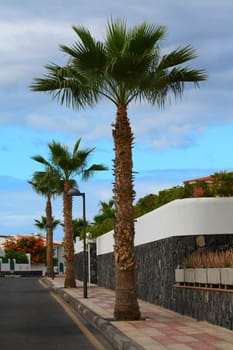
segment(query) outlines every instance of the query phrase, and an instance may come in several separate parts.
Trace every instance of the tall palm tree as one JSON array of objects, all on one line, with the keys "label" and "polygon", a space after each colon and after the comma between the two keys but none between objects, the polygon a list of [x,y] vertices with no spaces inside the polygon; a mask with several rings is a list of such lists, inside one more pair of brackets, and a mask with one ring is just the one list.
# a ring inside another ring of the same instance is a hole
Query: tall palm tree
[{"label": "tall palm tree", "polygon": [[[59,180],[60,182],[59,174],[52,169],[51,166],[46,165],[46,171],[38,171],[33,174],[32,180],[28,181],[32,186],[35,191],[41,195],[47,197],[45,213],[46,211],[46,225],[42,228],[46,228],[46,245],[47,247],[46,252],[47,274],[48,277],[53,277],[53,234],[54,222],[52,214],[51,198],[57,195],[57,194],[61,194],[61,186],[59,189]],[[37,160],[36,156],[31,159]]]},{"label": "tall palm tree", "polygon": [[68,55],[68,63],[64,66],[52,64],[46,66],[47,73],[44,78],[37,78],[31,86],[33,91],[47,91],[61,103],[72,107],[83,108],[87,106],[93,106],[102,98],[108,98],[116,107],[116,119],[112,130],[115,154],[114,167],[115,182],[113,191],[116,210],[116,216],[114,234],[115,243],[114,247],[116,283],[116,300],[114,314],[117,319],[139,319],[140,315],[136,293],[135,280],[134,222],[133,203],[135,192],[133,186],[133,166],[132,157],[133,135],[127,113],[129,104],[138,101],[144,100],[153,105],[165,106],[166,98],[171,94],[178,98],[182,96],[186,82],[191,82],[198,87],[198,82],[207,79],[204,70],[190,69],[185,63],[196,57],[194,50],[190,45],[176,49],[165,55],[161,56],[159,42],[164,39],[166,28],[162,26],[150,25],[145,22],[132,28],[127,28],[125,21],[111,19],[107,25],[106,38],[102,41],[95,40],[87,28],[74,26],[73,29],[77,35],[77,40],[72,47],[60,45],[61,50]]},{"label": "tall palm tree", "polygon": [[[51,160],[50,164],[56,172],[60,173],[60,179],[63,184],[63,204],[64,226],[64,231],[65,235],[64,240],[64,256],[66,260],[66,269],[64,287],[67,288],[72,288],[76,287],[74,265],[74,249],[73,234],[72,211],[72,197],[68,196],[67,193],[73,186],[77,185],[75,178],[76,176],[80,176],[82,180],[87,180],[95,171],[106,170],[108,169],[100,164],[93,164],[88,166],[89,159],[95,148],[80,149],[81,138],[75,144],[72,152],[70,152],[68,148],[60,143],[54,141],[48,144],[50,152],[50,156]],[[48,161],[41,157],[36,158],[43,164],[48,165]]]}]

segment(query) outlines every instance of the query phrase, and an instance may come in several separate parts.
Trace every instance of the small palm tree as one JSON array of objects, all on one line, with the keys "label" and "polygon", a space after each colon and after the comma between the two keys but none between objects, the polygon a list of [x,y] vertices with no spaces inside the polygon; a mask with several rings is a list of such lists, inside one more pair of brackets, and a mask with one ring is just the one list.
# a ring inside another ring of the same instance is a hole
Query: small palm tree
[{"label": "small palm tree", "polygon": [[[31,180],[27,182],[32,185],[33,189],[39,194],[47,198],[46,205],[46,221],[45,226],[41,227],[46,229],[46,245],[47,247],[46,252],[47,274],[48,277],[53,277],[53,233],[54,223],[53,219],[52,212],[51,198],[61,193],[60,181],[59,174],[56,172],[47,164],[46,167],[46,171],[39,171],[34,173]],[[36,160],[40,158],[40,156],[32,157],[32,159]]]},{"label": "small palm tree", "polygon": [[[41,219],[36,219],[34,220],[35,224],[33,224],[41,230],[45,230],[46,232],[47,226],[47,221],[46,217],[42,216],[41,215]],[[59,225],[61,225],[61,221],[56,219],[52,216],[52,226],[53,230]]]},{"label": "small palm tree", "polygon": [[102,222],[107,219],[113,219],[115,216],[115,211],[114,200],[112,199],[111,198],[108,202],[100,201],[99,204],[100,205],[99,214],[95,215],[93,219],[95,224],[101,223]]},{"label": "small palm tree", "polygon": [[[53,266],[54,261],[53,252],[53,233],[57,226],[61,224],[61,221],[56,219],[52,216],[51,220],[49,220],[45,217],[41,215],[41,220],[37,219],[34,220],[34,225],[37,227],[41,230],[45,230],[47,234],[46,235],[46,252],[47,272],[47,276],[49,277],[53,277],[54,273]],[[51,221],[51,226],[53,227],[49,227],[48,222]]]},{"label": "small palm tree", "polygon": [[34,225],[41,230],[45,230],[46,232],[47,225],[47,221],[46,217],[42,216],[41,215],[41,220],[37,219],[34,220],[35,224],[34,222]]},{"label": "small palm tree", "polygon": [[77,218],[72,220],[73,226],[73,232],[74,242],[77,236],[78,237],[82,240],[84,237],[84,224],[87,227],[89,227],[89,223],[88,221],[84,222],[85,221],[81,218]]},{"label": "small palm tree", "polygon": [[144,100],[153,105],[165,106],[166,98],[171,94],[178,98],[182,96],[186,81],[198,86],[198,82],[207,79],[204,70],[190,69],[185,63],[197,56],[190,45],[176,49],[165,55],[161,56],[159,42],[164,39],[167,29],[163,26],[150,25],[146,23],[128,29],[125,22],[120,20],[109,20],[107,27],[107,31],[105,41],[98,41],[93,37],[87,28],[72,26],[78,40],[70,47],[61,44],[61,50],[68,55],[68,64],[62,67],[55,64],[46,65],[47,73],[45,77],[36,79],[30,88],[35,91],[46,91],[50,93],[62,103],[72,107],[83,108],[87,106],[94,106],[101,98],[107,98],[116,106],[116,119],[112,130],[115,154],[114,167],[115,182],[113,191],[116,210],[114,236],[114,249],[116,281],[116,300],[114,312],[116,319],[136,319],[141,318],[137,300],[135,281],[134,218],[133,201],[135,197],[135,192],[133,188],[133,164],[132,157],[133,135],[127,113],[128,107],[131,103]]},{"label": "small palm tree", "polygon": [[107,202],[101,201],[99,202],[100,206],[99,212],[98,214],[94,216],[92,226],[91,224],[88,228],[89,232],[89,236],[91,239],[95,239],[99,236],[112,230],[113,230],[114,226],[115,218],[115,210],[114,201],[115,200],[111,199]]},{"label": "small palm tree", "polygon": [[[80,147],[81,139],[79,139],[75,144],[72,152],[69,151],[67,147],[58,142],[53,141],[47,146],[49,146],[51,162],[50,164],[57,173],[59,173],[60,179],[63,185],[63,203],[64,225],[64,231],[65,235],[64,240],[64,256],[66,260],[66,269],[64,287],[67,288],[72,288],[76,287],[74,267],[74,249],[73,234],[72,211],[72,197],[68,196],[67,193],[73,186],[77,185],[75,178],[76,176],[80,176],[82,180],[87,180],[96,171],[107,170],[107,168],[100,164],[95,164],[88,166],[89,159],[95,148],[89,148],[81,150]],[[43,164],[48,165],[48,162],[43,158],[40,157],[36,159]]]}]

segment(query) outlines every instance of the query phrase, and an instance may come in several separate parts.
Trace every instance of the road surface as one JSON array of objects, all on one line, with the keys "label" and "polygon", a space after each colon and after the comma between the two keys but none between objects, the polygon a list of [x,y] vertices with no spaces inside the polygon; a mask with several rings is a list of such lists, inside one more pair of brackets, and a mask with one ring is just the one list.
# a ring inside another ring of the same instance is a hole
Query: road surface
[{"label": "road surface", "polygon": [[74,311],[57,300],[58,297],[54,295],[49,289],[42,286],[37,278],[9,277],[0,277],[0,349],[5,350],[88,350],[113,350],[113,347],[85,321]]}]

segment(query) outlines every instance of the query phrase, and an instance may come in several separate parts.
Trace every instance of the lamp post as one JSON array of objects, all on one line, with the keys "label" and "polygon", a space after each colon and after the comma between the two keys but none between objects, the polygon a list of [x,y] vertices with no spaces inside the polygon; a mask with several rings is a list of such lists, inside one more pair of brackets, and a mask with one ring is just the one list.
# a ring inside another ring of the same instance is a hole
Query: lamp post
[{"label": "lamp post", "polygon": [[78,188],[71,188],[67,193],[68,196],[82,196],[83,202],[83,229],[84,233],[83,244],[83,297],[86,298],[87,298],[87,261],[86,242],[86,209],[85,198],[85,194],[84,192],[80,192]]}]

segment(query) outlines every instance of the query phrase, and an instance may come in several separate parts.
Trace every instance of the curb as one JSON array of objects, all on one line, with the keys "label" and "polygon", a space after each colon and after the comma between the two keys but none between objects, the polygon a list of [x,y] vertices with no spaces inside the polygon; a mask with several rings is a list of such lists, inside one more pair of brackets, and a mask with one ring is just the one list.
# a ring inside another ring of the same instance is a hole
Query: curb
[{"label": "curb", "polygon": [[64,289],[55,287],[51,282],[45,279],[45,283],[50,287],[52,287],[52,290],[57,294],[61,296],[63,300],[74,308],[93,326],[100,332],[101,332],[104,337],[118,350],[145,350],[145,348],[135,342],[115,327],[108,321],[102,318],[85,305],[80,302],[80,300],[73,297],[66,293]]}]

